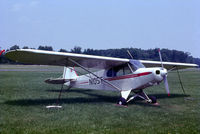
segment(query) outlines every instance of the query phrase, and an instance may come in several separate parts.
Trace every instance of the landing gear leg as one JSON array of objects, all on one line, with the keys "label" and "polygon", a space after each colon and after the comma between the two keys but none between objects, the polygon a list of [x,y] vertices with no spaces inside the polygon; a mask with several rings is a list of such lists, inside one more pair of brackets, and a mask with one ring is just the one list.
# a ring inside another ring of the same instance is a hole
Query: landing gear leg
[{"label": "landing gear leg", "polygon": [[121,91],[121,98],[118,100],[117,105],[123,106],[127,106],[127,99],[131,91],[132,90],[128,90],[124,91]]},{"label": "landing gear leg", "polygon": [[133,93],[137,94],[129,98],[130,99],[126,102],[128,102],[135,99],[136,97],[140,97],[142,99],[147,101],[145,102],[152,103],[157,103],[156,97],[154,96],[147,96],[147,95],[143,90],[139,90],[139,91]]}]

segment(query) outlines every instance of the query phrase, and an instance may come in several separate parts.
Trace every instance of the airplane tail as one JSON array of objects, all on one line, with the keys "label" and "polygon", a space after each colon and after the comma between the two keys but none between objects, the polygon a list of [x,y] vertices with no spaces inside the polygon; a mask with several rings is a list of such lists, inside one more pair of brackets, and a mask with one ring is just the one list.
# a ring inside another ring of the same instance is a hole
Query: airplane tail
[{"label": "airplane tail", "polygon": [[78,76],[75,70],[73,69],[75,68],[69,67],[64,67],[63,75],[63,79],[72,80],[76,80]]},{"label": "airplane tail", "polygon": [[64,67],[63,76],[62,76],[58,78],[50,78],[45,80],[46,83],[51,84],[63,84],[69,81],[76,81],[76,80],[78,77],[77,73],[75,72],[74,68],[70,67]]}]

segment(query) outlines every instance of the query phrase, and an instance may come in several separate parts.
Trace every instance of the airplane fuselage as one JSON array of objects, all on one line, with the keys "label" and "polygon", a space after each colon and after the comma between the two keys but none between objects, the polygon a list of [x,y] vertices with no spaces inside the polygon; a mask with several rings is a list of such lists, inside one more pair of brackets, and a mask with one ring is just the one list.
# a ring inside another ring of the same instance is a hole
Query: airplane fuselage
[{"label": "airplane fuselage", "polygon": [[[159,67],[155,68],[140,68],[130,74],[112,77],[107,77],[107,75],[106,75],[108,70],[103,70],[95,72],[95,74],[114,85],[123,91],[130,90],[132,90],[143,89],[147,87],[152,86],[159,83],[163,80],[163,76],[162,75],[167,73],[166,69],[163,69]],[[76,81],[72,81],[65,84],[69,86],[69,83],[72,87],[79,88],[93,89],[100,90],[110,90],[117,91],[117,89],[116,89],[111,86],[107,84],[99,78],[96,78],[95,76],[88,74],[80,76],[78,76]]]}]

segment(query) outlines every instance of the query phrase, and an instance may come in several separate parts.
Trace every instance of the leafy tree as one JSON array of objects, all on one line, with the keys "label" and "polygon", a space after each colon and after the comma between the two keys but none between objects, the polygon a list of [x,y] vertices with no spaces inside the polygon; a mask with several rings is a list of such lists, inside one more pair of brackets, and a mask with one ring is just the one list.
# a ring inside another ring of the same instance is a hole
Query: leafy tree
[{"label": "leafy tree", "polygon": [[52,46],[40,46],[39,45],[38,50],[42,50],[53,51],[53,50]]},{"label": "leafy tree", "polygon": [[198,64],[200,68],[200,58],[194,58],[193,61],[194,59],[194,63]]},{"label": "leafy tree", "polygon": [[10,46],[10,50],[14,50],[19,49],[21,48],[17,45],[15,45],[11,47]]},{"label": "leafy tree", "polygon": [[82,48],[78,46],[76,46],[72,49],[71,50],[72,53],[77,53],[81,54],[82,52]]},{"label": "leafy tree", "polygon": [[60,52],[69,52],[66,50],[61,48],[59,51]]},{"label": "leafy tree", "polygon": [[29,49],[29,47],[27,46],[25,46],[21,49]]}]

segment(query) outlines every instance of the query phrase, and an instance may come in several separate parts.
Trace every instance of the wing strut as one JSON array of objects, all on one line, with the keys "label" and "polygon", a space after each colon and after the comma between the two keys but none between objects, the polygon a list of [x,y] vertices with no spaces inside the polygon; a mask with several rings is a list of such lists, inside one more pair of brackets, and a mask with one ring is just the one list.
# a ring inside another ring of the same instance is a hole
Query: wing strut
[{"label": "wing strut", "polygon": [[132,73],[134,73],[133,69],[131,67],[129,62],[128,65],[128,66]]},{"label": "wing strut", "polygon": [[121,89],[111,83],[107,81],[101,77],[100,77],[87,69],[75,61],[70,58],[67,59],[69,60],[76,65],[80,67],[84,70],[88,72],[89,73],[90,73],[96,77],[100,79],[112,87],[118,90],[119,91],[123,91]]}]

